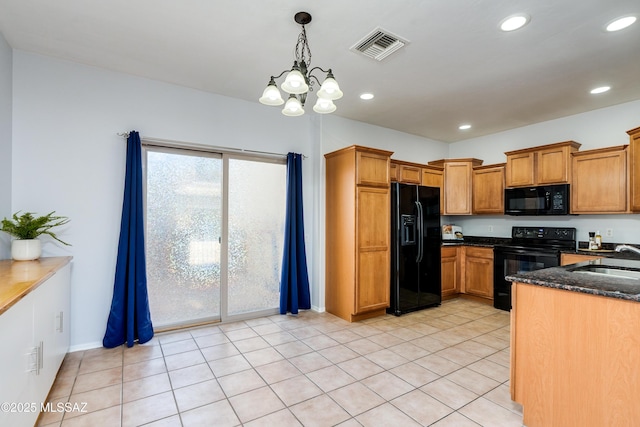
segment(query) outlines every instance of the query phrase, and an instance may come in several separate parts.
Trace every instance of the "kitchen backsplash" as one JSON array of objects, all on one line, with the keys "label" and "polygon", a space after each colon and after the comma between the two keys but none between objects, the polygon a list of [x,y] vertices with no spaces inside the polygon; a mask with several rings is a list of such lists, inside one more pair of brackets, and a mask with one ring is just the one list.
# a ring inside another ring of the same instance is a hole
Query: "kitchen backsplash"
[{"label": "kitchen backsplash", "polygon": [[[511,237],[512,226],[576,227],[578,241],[588,241],[590,231],[600,231],[603,243],[640,243],[640,214],[629,214],[627,215],[572,215],[566,216],[544,217],[482,216],[443,216],[440,221],[444,224],[453,224],[462,226],[465,235],[493,237]],[[606,229],[614,230],[612,236],[606,236]]]}]

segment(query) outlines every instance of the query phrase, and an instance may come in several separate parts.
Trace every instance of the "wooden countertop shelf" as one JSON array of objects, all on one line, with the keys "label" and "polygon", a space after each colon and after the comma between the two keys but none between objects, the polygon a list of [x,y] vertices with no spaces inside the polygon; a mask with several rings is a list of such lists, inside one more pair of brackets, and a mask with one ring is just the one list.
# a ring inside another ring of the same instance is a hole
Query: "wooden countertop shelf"
[{"label": "wooden countertop shelf", "polygon": [[33,261],[24,261],[0,260],[0,315],[2,314],[36,288],[50,277],[57,271],[71,261],[72,257],[46,257]]}]

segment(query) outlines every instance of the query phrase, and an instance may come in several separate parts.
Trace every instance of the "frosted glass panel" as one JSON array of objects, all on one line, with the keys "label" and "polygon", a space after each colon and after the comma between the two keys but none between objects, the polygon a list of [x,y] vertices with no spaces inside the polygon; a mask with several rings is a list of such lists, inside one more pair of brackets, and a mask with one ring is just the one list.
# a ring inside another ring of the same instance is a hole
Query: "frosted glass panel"
[{"label": "frosted glass panel", "polygon": [[151,315],[155,327],[191,322],[220,316],[220,260],[222,159],[151,151],[147,151],[146,240],[147,274]]},{"label": "frosted glass panel", "polygon": [[228,315],[234,315],[272,308],[279,307],[279,285],[284,235],[285,203],[286,193],[286,165],[234,159],[229,159],[229,218],[228,222],[229,238],[228,307]]}]

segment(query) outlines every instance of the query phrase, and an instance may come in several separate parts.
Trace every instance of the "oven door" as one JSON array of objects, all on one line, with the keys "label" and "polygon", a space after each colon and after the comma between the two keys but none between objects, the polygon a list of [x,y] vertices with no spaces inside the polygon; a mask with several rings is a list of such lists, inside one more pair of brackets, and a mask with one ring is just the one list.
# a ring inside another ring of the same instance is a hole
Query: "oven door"
[{"label": "oven door", "polygon": [[505,276],[557,266],[560,264],[560,250],[548,249],[499,246],[494,247],[494,307],[500,309],[509,311],[511,308],[511,282],[505,281]]}]

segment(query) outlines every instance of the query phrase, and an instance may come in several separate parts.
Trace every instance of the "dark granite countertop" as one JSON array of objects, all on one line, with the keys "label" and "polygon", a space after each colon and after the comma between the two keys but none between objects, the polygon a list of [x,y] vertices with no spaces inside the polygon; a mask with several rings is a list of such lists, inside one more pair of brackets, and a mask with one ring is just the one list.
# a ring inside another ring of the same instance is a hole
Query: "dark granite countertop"
[{"label": "dark granite countertop", "polygon": [[506,280],[514,282],[524,283],[559,289],[640,302],[640,279],[633,279],[577,273],[570,271],[577,268],[590,265],[640,271],[640,259],[603,258],[595,260],[573,264],[569,266],[550,268],[506,276]]},{"label": "dark granite countertop", "polygon": [[[640,255],[633,252],[627,251],[619,252],[615,252],[615,247],[622,243],[602,243],[602,250],[588,250],[588,242],[584,241],[579,241],[577,246],[578,246],[576,251],[571,251],[568,253],[574,253],[583,255],[587,255],[600,256],[608,258],[627,259],[640,260]],[[637,247],[639,246],[635,244],[630,245]]]},{"label": "dark granite countertop", "polygon": [[[564,253],[598,256],[606,258],[640,260],[640,255],[633,252],[626,251],[622,252],[615,252],[615,247],[623,243],[603,243],[602,250],[594,251],[588,249],[588,242],[584,241],[579,241],[576,249],[569,249],[560,251]],[[497,245],[509,245],[513,239],[509,238],[476,236],[465,236],[463,241],[447,240],[442,242],[442,246],[466,246],[493,247]],[[640,245],[634,244],[630,245],[640,248]]]},{"label": "dark granite countertop", "polygon": [[443,246],[453,246],[455,245],[460,246],[464,245],[465,246],[492,247],[496,245],[504,244],[508,244],[511,240],[510,238],[488,237],[476,236],[465,236],[463,241],[448,241],[446,240],[442,242]]}]

